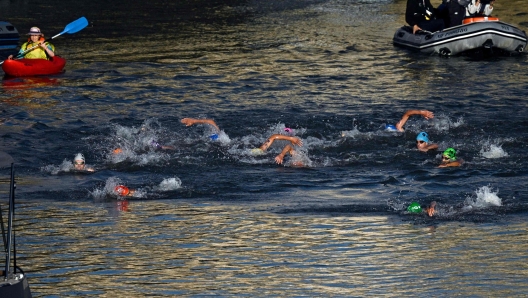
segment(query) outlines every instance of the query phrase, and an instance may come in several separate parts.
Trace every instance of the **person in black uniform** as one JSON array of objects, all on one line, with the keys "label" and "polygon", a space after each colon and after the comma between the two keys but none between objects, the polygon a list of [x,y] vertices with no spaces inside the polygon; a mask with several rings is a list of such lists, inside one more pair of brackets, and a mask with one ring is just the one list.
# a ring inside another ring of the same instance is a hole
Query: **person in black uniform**
[{"label": "person in black uniform", "polygon": [[407,2],[406,13],[405,17],[407,22],[412,28],[414,34],[418,31],[422,30],[426,30],[432,32],[443,30],[445,28],[444,19],[436,19],[435,13],[435,9],[430,2],[430,0],[408,0]]}]

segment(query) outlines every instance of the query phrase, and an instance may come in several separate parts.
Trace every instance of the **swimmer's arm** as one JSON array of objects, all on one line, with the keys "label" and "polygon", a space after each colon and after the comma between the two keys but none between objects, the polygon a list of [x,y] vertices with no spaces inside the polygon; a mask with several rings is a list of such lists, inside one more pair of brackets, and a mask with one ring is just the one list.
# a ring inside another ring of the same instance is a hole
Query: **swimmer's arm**
[{"label": "swimmer's arm", "polygon": [[423,148],[418,149],[423,152],[426,152],[430,150],[436,150],[438,149],[438,145],[436,144],[430,144]]},{"label": "swimmer's arm", "polygon": [[275,162],[278,164],[282,164],[283,162],[284,156],[289,153],[291,156],[293,153],[293,147],[289,144],[285,146],[280,154],[275,157]]},{"label": "swimmer's arm", "polygon": [[434,201],[433,200],[427,208],[426,206],[426,212],[430,218],[431,217],[436,214],[435,206],[436,208],[436,202]]},{"label": "swimmer's arm", "polygon": [[438,148],[438,144],[431,144],[426,147],[428,151],[429,150],[437,150]]},{"label": "swimmer's arm", "polygon": [[413,115],[421,115],[426,119],[428,120],[434,118],[434,113],[430,111],[426,110],[408,110],[402,117],[402,119],[396,124],[396,128],[400,131],[404,131],[403,128],[404,124],[408,121],[409,117]]},{"label": "swimmer's arm", "polygon": [[275,135],[270,136],[262,146],[260,146],[260,149],[264,151],[271,146],[272,143],[276,140],[285,140],[289,141],[294,145],[302,146],[303,144],[302,140],[300,138],[296,137],[287,136],[278,134],[273,134]]},{"label": "swimmer's arm", "polygon": [[458,161],[454,161],[452,162],[451,162],[439,165],[439,168],[452,167],[457,167],[461,165],[462,164]]},{"label": "swimmer's arm", "polygon": [[187,126],[191,126],[197,124],[206,124],[210,125],[214,127],[219,131],[220,131],[220,129],[217,125],[213,119],[203,119],[187,118],[183,118],[181,121],[181,123],[185,124]]},{"label": "swimmer's arm", "polygon": [[160,145],[161,149],[166,150],[175,150],[175,147],[166,145]]}]

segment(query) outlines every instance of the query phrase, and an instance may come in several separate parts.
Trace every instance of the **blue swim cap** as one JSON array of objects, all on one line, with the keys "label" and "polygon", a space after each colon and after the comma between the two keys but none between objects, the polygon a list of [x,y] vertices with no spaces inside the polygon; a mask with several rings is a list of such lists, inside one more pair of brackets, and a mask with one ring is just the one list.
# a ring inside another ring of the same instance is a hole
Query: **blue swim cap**
[{"label": "blue swim cap", "polygon": [[218,134],[214,134],[210,136],[211,140],[217,140],[218,138]]},{"label": "blue swim cap", "polygon": [[394,125],[388,124],[387,124],[385,128],[385,130],[390,131],[398,131],[396,127]]},{"label": "blue swim cap", "polygon": [[428,134],[425,132],[421,132],[417,135],[416,140],[419,141],[423,141],[427,143],[429,143]]}]

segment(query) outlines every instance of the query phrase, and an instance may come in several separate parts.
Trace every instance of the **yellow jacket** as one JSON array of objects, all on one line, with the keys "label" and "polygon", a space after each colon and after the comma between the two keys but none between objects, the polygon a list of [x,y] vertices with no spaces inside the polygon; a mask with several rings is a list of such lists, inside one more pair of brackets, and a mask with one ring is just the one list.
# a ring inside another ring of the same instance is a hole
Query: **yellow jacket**
[{"label": "yellow jacket", "polygon": [[[24,55],[24,58],[29,59],[49,59],[46,52],[39,46]],[[28,41],[21,46],[20,53],[24,52],[24,51],[37,45],[37,43],[33,43],[29,41]],[[45,44],[50,50],[54,51],[55,49],[53,45],[51,43],[45,42]]]}]

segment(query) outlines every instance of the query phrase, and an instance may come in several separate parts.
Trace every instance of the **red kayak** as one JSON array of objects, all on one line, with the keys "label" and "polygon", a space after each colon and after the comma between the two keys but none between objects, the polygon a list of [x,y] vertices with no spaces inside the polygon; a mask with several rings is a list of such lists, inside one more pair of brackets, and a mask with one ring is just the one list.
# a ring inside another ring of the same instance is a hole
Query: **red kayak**
[{"label": "red kayak", "polygon": [[9,60],[5,60],[2,66],[3,71],[9,76],[19,77],[24,76],[49,75],[58,73],[62,72],[63,69],[66,63],[66,60],[58,56],[55,56],[49,60],[41,59],[25,59]]}]

